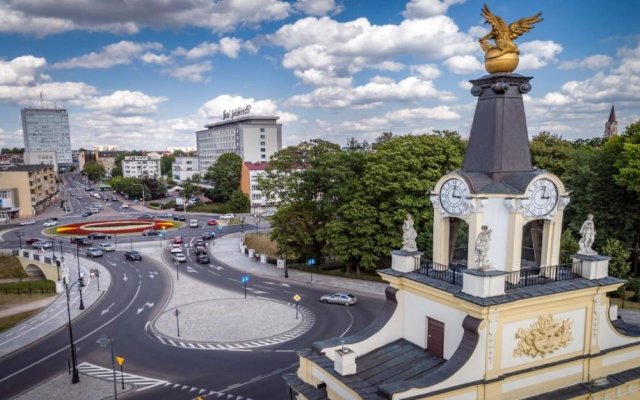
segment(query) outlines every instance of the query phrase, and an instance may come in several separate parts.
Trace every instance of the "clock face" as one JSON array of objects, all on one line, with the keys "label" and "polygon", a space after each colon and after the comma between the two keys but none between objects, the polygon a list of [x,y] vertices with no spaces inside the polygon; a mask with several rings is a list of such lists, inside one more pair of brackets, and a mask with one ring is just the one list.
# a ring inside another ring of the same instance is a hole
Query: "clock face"
[{"label": "clock face", "polygon": [[558,203],[558,190],[555,184],[551,181],[547,179],[539,179],[531,184],[527,189],[526,194],[528,197],[529,203],[526,209],[532,216],[537,217],[545,216],[552,212]]},{"label": "clock face", "polygon": [[455,178],[445,181],[440,190],[439,198],[441,206],[448,214],[455,215],[460,215],[464,213],[467,208],[467,198],[469,195],[469,189],[467,185],[463,180]]}]

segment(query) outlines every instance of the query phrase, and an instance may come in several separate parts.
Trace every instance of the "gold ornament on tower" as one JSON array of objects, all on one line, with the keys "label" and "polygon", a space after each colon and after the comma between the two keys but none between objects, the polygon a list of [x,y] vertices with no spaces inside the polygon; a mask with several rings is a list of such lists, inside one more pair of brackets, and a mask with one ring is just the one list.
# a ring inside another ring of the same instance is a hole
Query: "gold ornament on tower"
[{"label": "gold ornament on tower", "polygon": [[529,329],[519,328],[515,336],[518,342],[516,347],[513,351],[513,357],[520,357],[527,356],[534,358],[539,356],[544,357],[555,352],[555,351],[565,347],[573,340],[571,329],[571,319],[559,320],[554,319],[552,315],[548,314],[549,315],[539,316],[537,322],[533,323]]},{"label": "gold ornament on tower", "polygon": [[[517,21],[507,25],[502,18],[491,13],[486,3],[482,9],[482,14],[485,19],[485,23],[490,24],[492,28],[490,32],[479,40],[480,45],[485,53],[485,68],[490,74],[503,73],[511,73],[517,68],[519,61],[519,50],[513,40],[532,29],[534,24],[542,21],[541,12],[533,16],[522,18]],[[489,42],[492,38],[495,42],[495,46]]]}]

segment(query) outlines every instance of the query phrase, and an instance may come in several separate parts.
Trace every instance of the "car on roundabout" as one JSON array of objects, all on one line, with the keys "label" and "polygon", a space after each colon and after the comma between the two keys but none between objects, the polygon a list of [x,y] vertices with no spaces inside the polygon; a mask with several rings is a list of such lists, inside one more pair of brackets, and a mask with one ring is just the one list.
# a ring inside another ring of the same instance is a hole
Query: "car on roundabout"
[{"label": "car on roundabout", "polygon": [[25,243],[28,245],[31,245],[36,242],[42,241],[42,239],[36,238],[29,238],[31,239],[27,239]]},{"label": "car on roundabout", "polygon": [[173,244],[170,249],[170,253],[173,254],[178,253],[182,253],[182,246],[178,244]]},{"label": "car on roundabout", "polygon": [[101,257],[103,256],[103,252],[99,249],[96,247],[88,247],[85,251],[85,255],[88,257],[94,258],[97,257]]},{"label": "car on roundabout", "polygon": [[148,219],[153,219],[154,217],[150,214],[141,214],[138,218],[139,220]]},{"label": "car on roundabout", "polygon": [[87,236],[88,239],[94,239],[92,240],[99,239],[111,239],[112,236],[109,234],[104,233],[100,232],[95,232],[97,233],[92,233]]},{"label": "car on roundabout", "polygon": [[138,260],[141,261],[142,259],[142,255],[137,251],[126,251],[124,257],[125,255],[125,260],[134,261]]},{"label": "car on roundabout", "polygon": [[31,244],[32,247],[39,250],[45,250],[50,249],[52,248],[52,244],[50,242],[42,240],[40,240]]},{"label": "car on roundabout", "polygon": [[82,217],[88,217],[92,215],[93,213],[89,211],[85,211],[82,215]]},{"label": "car on roundabout", "polygon": [[72,244],[76,244],[79,246],[91,246],[93,242],[88,239],[89,238],[79,237],[73,237],[69,240]]},{"label": "car on roundabout", "polygon": [[320,301],[323,303],[339,304],[347,306],[354,305],[356,304],[358,300],[356,296],[349,293],[341,292],[335,292],[337,293],[327,294],[320,297]]},{"label": "car on roundabout", "polygon": [[215,239],[215,233],[211,232],[207,233],[205,233],[202,237],[203,240],[210,240]]},{"label": "car on roundabout", "polygon": [[148,230],[143,231],[142,236],[156,236],[160,235],[161,232],[158,230],[150,229],[146,229]]},{"label": "car on roundabout", "polygon": [[43,223],[43,227],[50,227],[58,225],[56,220],[47,220],[47,221]]},{"label": "car on roundabout", "polygon": [[30,219],[25,221],[20,222],[20,225],[23,226],[35,224],[35,220],[34,219]]},{"label": "car on roundabout", "polygon": [[108,242],[106,243],[102,243],[98,245],[98,248],[103,251],[105,252],[109,252],[117,250],[116,249],[113,243]]},{"label": "car on roundabout", "polygon": [[181,252],[177,253],[173,253],[172,255],[172,259],[174,262],[185,263],[187,260],[186,256]]},{"label": "car on roundabout", "polygon": [[196,246],[195,249],[195,253],[196,255],[207,254],[207,252],[206,247],[202,246]]},{"label": "car on roundabout", "polygon": [[174,215],[173,218],[174,221],[186,221],[186,217],[182,215]]},{"label": "car on roundabout", "polygon": [[202,264],[208,264],[210,261],[209,256],[206,254],[199,254],[201,255],[197,255],[196,260],[197,263]]},{"label": "car on roundabout", "polygon": [[173,244],[182,244],[183,242],[183,238],[181,236],[177,236],[173,238]]},{"label": "car on roundabout", "polygon": [[227,213],[229,214],[220,215],[222,216],[218,217],[219,219],[228,220],[233,219],[235,218],[235,214],[231,213]]},{"label": "car on roundabout", "polygon": [[159,218],[171,218],[175,215],[172,213],[160,213],[156,215]]}]

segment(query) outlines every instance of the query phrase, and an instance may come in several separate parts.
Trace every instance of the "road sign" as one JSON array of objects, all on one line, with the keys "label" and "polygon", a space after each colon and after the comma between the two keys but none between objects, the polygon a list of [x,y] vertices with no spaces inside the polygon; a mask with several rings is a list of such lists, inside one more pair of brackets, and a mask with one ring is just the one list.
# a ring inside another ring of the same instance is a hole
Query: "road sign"
[{"label": "road sign", "polygon": [[293,296],[293,299],[297,302],[299,302],[301,300],[301,296],[297,294]]},{"label": "road sign", "polygon": [[120,356],[116,356],[115,358],[119,365],[121,366],[123,365],[125,360],[124,358]]},{"label": "road sign", "polygon": [[250,278],[249,279],[249,275],[243,275],[241,279],[242,284],[243,283],[247,283],[248,282]]},{"label": "road sign", "polygon": [[316,260],[312,258],[307,260],[307,265],[311,266],[316,264]]}]

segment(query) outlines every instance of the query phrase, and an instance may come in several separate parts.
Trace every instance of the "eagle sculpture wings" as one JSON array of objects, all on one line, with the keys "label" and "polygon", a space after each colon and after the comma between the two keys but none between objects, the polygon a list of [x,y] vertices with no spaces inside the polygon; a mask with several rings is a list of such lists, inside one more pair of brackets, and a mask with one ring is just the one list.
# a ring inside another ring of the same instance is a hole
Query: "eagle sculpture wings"
[{"label": "eagle sculpture wings", "polygon": [[[505,22],[502,18],[491,13],[486,3],[482,9],[482,14],[485,19],[485,23],[490,24],[492,28],[491,32],[486,35],[479,40],[481,48],[485,51],[485,59],[493,59],[509,53],[514,53],[519,54],[519,50],[513,40],[532,29],[534,24],[542,21],[541,12],[533,16],[522,18],[508,25]],[[494,46],[488,41],[492,38],[495,42]]]}]

